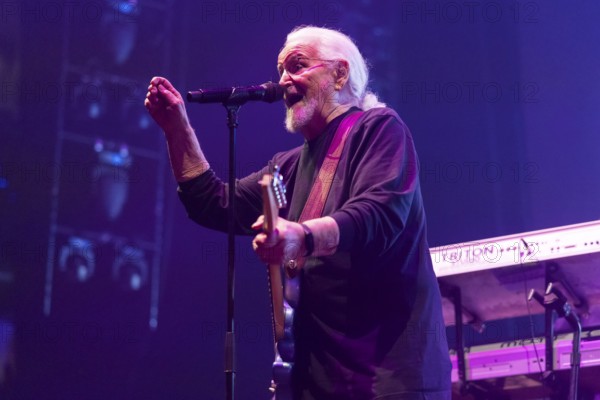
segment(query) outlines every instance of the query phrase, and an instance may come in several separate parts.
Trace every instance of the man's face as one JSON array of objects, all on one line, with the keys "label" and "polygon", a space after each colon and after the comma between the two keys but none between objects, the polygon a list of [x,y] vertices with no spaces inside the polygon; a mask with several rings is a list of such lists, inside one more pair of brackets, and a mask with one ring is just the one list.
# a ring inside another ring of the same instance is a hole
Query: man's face
[{"label": "man's face", "polygon": [[334,62],[330,60],[320,60],[314,47],[307,45],[294,45],[283,49],[278,58],[278,68],[280,75],[280,83],[285,89],[284,99],[286,107],[286,114],[285,125],[287,130],[291,132],[320,129],[329,114],[337,104],[334,94],[334,74],[332,70]]}]

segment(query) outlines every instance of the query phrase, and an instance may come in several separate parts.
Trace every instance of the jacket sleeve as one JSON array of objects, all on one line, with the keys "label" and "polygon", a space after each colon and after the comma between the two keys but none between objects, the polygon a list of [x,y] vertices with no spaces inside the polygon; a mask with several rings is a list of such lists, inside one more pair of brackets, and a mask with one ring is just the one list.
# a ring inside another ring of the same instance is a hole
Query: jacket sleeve
[{"label": "jacket sleeve", "polygon": [[[205,227],[224,232],[228,230],[228,218],[229,186],[216,176],[214,171],[210,169],[198,177],[179,184],[178,195],[184,206],[190,219]],[[237,180],[235,198],[235,234],[251,235],[253,232],[249,226],[262,214],[262,199],[260,186],[258,182],[269,169],[265,167],[260,171],[251,174],[244,178]]]},{"label": "jacket sleeve", "polygon": [[[189,181],[179,183],[178,194],[185,208],[190,219],[205,227],[227,233],[228,222],[229,185],[221,180],[211,168],[203,174]],[[262,203],[262,193],[259,183],[263,175],[272,171],[272,166],[276,165],[280,167],[281,172],[288,184],[299,153],[300,147],[289,151],[275,154],[272,160],[262,169],[236,181],[235,196],[235,234],[252,235],[257,234],[250,227],[263,212]],[[292,195],[288,185],[287,199]]]}]

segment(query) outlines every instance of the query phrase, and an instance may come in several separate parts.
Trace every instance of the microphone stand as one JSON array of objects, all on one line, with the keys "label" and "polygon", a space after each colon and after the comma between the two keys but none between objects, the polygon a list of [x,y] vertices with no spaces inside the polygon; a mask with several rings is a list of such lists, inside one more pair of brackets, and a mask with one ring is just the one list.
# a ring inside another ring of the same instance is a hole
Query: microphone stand
[{"label": "microphone stand", "polygon": [[223,103],[227,111],[227,125],[229,129],[229,178],[228,182],[229,186],[228,195],[228,259],[227,282],[227,313],[225,343],[225,364],[226,400],[234,400],[235,360],[235,342],[234,319],[234,294],[235,272],[235,216],[236,162],[236,137],[238,122],[238,112],[241,106],[246,101],[229,101]]},{"label": "microphone stand", "polygon": [[[574,330],[572,342],[571,363],[571,375],[568,400],[577,400],[578,394],[579,373],[581,362],[580,346],[581,342],[582,327],[579,318],[572,308],[567,299],[562,292],[551,283],[549,283],[546,289],[545,296],[542,296],[533,289],[529,292],[528,300],[534,299],[545,308],[555,311],[561,317],[565,318]],[[553,293],[555,297],[549,300],[546,297]]]},{"label": "microphone stand", "polygon": [[[238,112],[240,108],[247,100],[247,98],[233,97],[235,98],[230,98],[222,103],[227,111],[227,125],[229,129],[229,159],[228,163],[229,167],[228,188],[228,228],[227,232],[228,246],[227,280],[227,302],[226,306],[227,310],[224,355],[224,366],[226,390],[226,400],[234,400],[235,368],[235,341],[234,318],[234,295],[235,273],[235,199],[236,177],[236,136],[238,124]],[[188,93],[188,102],[193,100]]]},{"label": "microphone stand", "polygon": [[217,102],[223,99],[222,103],[227,111],[227,125],[229,129],[229,159],[228,200],[228,258],[227,281],[227,313],[225,343],[225,360],[224,367],[226,386],[226,400],[233,400],[234,396],[235,361],[234,301],[235,265],[235,200],[236,178],[236,136],[238,124],[238,111],[242,105],[251,100],[261,100],[271,103],[283,98],[282,88],[276,83],[268,82],[262,85],[247,87],[210,90],[203,90],[188,92],[187,97],[188,102],[207,103]]}]

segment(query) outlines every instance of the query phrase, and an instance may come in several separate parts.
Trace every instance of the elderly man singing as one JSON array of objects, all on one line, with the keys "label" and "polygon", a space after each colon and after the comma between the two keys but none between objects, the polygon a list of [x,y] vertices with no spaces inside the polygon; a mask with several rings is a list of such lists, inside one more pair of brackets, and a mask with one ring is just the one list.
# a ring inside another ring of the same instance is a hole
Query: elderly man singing
[{"label": "elderly man singing", "polygon": [[[306,26],[291,31],[276,60],[286,108],[285,128],[299,133],[305,138],[302,146],[275,155],[264,169],[239,180],[235,188],[237,233],[253,235],[253,249],[264,262],[283,264],[289,279],[297,280],[296,299],[285,298],[293,310],[293,359],[286,360],[291,367],[290,396],[294,399],[449,399],[451,367],[441,310],[440,294],[428,249],[425,212],[420,191],[418,160],[410,131],[394,111],[383,104],[367,89],[368,69],[362,55],[349,37],[335,30]],[[191,219],[203,226],[224,231],[227,227],[228,186],[215,175],[204,155],[186,113],[182,97],[166,78],[156,77],[151,80],[145,104],[151,115],[165,133],[173,171],[179,186],[178,193]],[[274,229],[268,233],[260,230],[263,223],[261,188],[257,182],[278,165],[286,187],[287,207],[281,210]]]}]

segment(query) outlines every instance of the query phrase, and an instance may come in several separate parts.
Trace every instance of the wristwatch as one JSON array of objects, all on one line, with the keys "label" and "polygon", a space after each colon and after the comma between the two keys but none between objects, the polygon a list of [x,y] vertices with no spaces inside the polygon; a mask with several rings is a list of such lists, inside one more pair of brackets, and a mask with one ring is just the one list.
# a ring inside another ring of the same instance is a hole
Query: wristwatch
[{"label": "wristwatch", "polygon": [[314,251],[314,237],[312,232],[310,228],[306,225],[302,223],[301,225],[303,229],[305,235],[304,242],[306,253],[302,256],[306,257],[309,257]]}]

